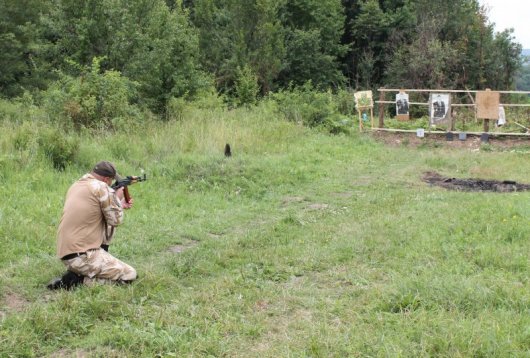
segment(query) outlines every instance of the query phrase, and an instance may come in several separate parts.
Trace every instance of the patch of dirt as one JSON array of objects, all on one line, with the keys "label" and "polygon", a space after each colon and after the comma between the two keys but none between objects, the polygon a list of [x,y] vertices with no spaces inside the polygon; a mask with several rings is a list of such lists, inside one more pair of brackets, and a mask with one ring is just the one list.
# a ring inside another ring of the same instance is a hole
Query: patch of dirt
[{"label": "patch of dirt", "polygon": [[225,234],[221,232],[217,233],[213,232],[208,232],[207,234],[210,238],[217,239],[221,238],[221,237]]},{"label": "patch of dirt", "polygon": [[186,243],[172,246],[168,248],[168,251],[173,252],[171,253],[177,254],[181,253],[187,250],[197,246],[199,242],[197,241],[191,241]]},{"label": "patch of dirt", "polygon": [[287,196],[289,197],[284,197],[282,200],[282,205],[285,205],[283,206],[293,203],[299,203],[305,201],[305,199],[304,197],[294,196]]},{"label": "patch of dirt", "polygon": [[4,297],[3,299],[4,303],[8,310],[11,310],[17,312],[24,310],[24,308],[28,306],[29,302],[26,299],[19,295],[15,293],[7,293]]},{"label": "patch of dirt", "polygon": [[444,177],[435,172],[425,172],[422,178],[424,181],[432,185],[439,186],[450,190],[465,191],[479,191],[502,192],[514,192],[530,190],[530,184],[523,184],[508,180],[500,181],[496,180],[470,179],[463,179]]},{"label": "patch of dirt", "polygon": [[[447,141],[445,134],[437,133],[429,133],[425,132],[424,138],[417,137],[416,132],[390,132],[373,130],[370,135],[378,141],[390,146],[401,146],[414,147],[427,146],[449,148],[455,148],[477,150],[484,144],[481,140],[480,136],[468,134],[466,140],[458,140],[458,133],[453,133],[453,141]],[[498,148],[503,150],[526,146],[530,146],[530,137],[497,136],[493,134],[489,136],[487,144],[494,148]]]},{"label": "patch of dirt", "polygon": [[255,304],[255,309],[258,311],[263,311],[268,309],[270,305],[270,303],[266,300],[258,300]]},{"label": "patch of dirt", "polygon": [[310,210],[323,210],[328,208],[329,206],[328,204],[316,203],[312,204],[311,204],[306,207]]},{"label": "patch of dirt", "polygon": [[352,197],[353,195],[353,193],[351,192],[337,192],[332,194],[336,197],[343,198],[347,198],[345,199]]},{"label": "patch of dirt", "polygon": [[84,358],[89,356],[88,352],[81,350],[75,349],[77,350],[73,351],[66,349],[61,349],[61,350],[51,354],[49,357],[52,358],[68,358],[72,357],[79,358]]}]

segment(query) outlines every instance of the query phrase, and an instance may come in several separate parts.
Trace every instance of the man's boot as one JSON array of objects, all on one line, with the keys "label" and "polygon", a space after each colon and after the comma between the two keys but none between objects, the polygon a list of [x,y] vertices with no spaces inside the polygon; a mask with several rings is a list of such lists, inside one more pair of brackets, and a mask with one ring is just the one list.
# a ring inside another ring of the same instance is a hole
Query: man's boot
[{"label": "man's boot", "polygon": [[83,283],[84,277],[75,273],[71,271],[67,271],[61,278],[57,278],[55,279],[47,285],[47,288],[51,290],[62,289],[69,290]]},{"label": "man's boot", "polygon": [[69,290],[77,286],[82,284],[84,280],[84,276],[82,275],[77,274],[71,271],[68,271],[63,275],[62,280],[63,284],[63,288]]},{"label": "man's boot", "polygon": [[62,279],[63,278],[59,277],[54,279],[46,286],[49,290],[56,290],[61,288],[62,286]]}]

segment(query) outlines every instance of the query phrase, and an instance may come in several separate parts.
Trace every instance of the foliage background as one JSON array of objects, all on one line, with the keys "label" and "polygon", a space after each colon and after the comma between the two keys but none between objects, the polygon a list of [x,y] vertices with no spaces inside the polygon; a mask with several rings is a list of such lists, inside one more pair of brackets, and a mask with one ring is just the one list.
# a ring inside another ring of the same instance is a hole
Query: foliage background
[{"label": "foliage background", "polygon": [[[9,98],[17,97],[28,91],[34,95],[40,90],[47,89],[63,76],[82,77],[97,57],[102,72],[115,71],[137,85],[133,102],[158,114],[164,114],[171,98],[195,98],[212,87],[238,105],[265,95],[309,82],[317,89],[339,88],[372,89],[382,86],[429,88],[512,89],[522,61],[520,44],[515,43],[510,30],[495,34],[485,11],[476,0],[450,0],[438,1],[414,0],[233,0],[155,1],[139,0],[84,1],[58,0],[43,2],[36,0],[1,0],[0,5],[0,52],[4,54],[1,59],[0,95]],[[251,78],[258,91],[242,94],[238,85]]]}]

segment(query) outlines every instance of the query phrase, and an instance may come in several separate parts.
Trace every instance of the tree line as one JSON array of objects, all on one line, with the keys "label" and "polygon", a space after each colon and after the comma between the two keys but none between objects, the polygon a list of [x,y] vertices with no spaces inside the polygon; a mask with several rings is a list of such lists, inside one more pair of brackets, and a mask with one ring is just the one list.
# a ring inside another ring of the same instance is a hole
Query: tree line
[{"label": "tree line", "polygon": [[[511,29],[496,34],[487,17],[487,10],[474,0],[129,0],[0,0],[0,97],[10,98],[47,91],[49,101],[59,98],[62,90],[90,100],[90,91],[106,91],[118,101],[125,100],[162,114],[174,98],[193,98],[211,90],[236,99],[235,104],[249,103],[272,92],[287,90],[310,83],[315,89],[369,89],[381,86],[407,88],[510,89],[515,87],[515,75],[521,66],[521,46],[515,42]],[[71,108],[72,114],[82,110]]]}]

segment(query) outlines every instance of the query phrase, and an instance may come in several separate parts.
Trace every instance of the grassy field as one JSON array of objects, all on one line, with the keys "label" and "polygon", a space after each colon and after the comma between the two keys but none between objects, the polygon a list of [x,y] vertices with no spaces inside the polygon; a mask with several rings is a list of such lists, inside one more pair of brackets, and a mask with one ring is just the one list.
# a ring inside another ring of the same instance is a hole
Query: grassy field
[{"label": "grassy field", "polygon": [[[111,135],[78,135],[79,153],[63,171],[56,171],[42,153],[39,138],[50,125],[36,118],[30,125],[6,120],[0,123],[0,241],[0,357],[184,357],[406,357],[415,356],[480,357],[530,356],[530,193],[475,193],[453,192],[425,184],[421,179],[423,171],[436,171],[447,176],[530,182],[530,146],[513,151],[492,149],[477,151],[426,146],[388,147],[372,139],[369,134],[331,135],[276,119],[265,105],[252,110],[222,111],[189,111],[181,121],[143,125]],[[123,175],[138,175],[144,169],[149,180],[130,187],[136,205],[126,213],[125,223],[118,231],[110,252],[137,268],[140,278],[134,285],[83,287],[70,292],[48,292],[44,286],[64,269],[55,256],[55,235],[66,189],[98,160],[113,160]],[[231,143],[233,157],[223,157],[224,143]]]}]

